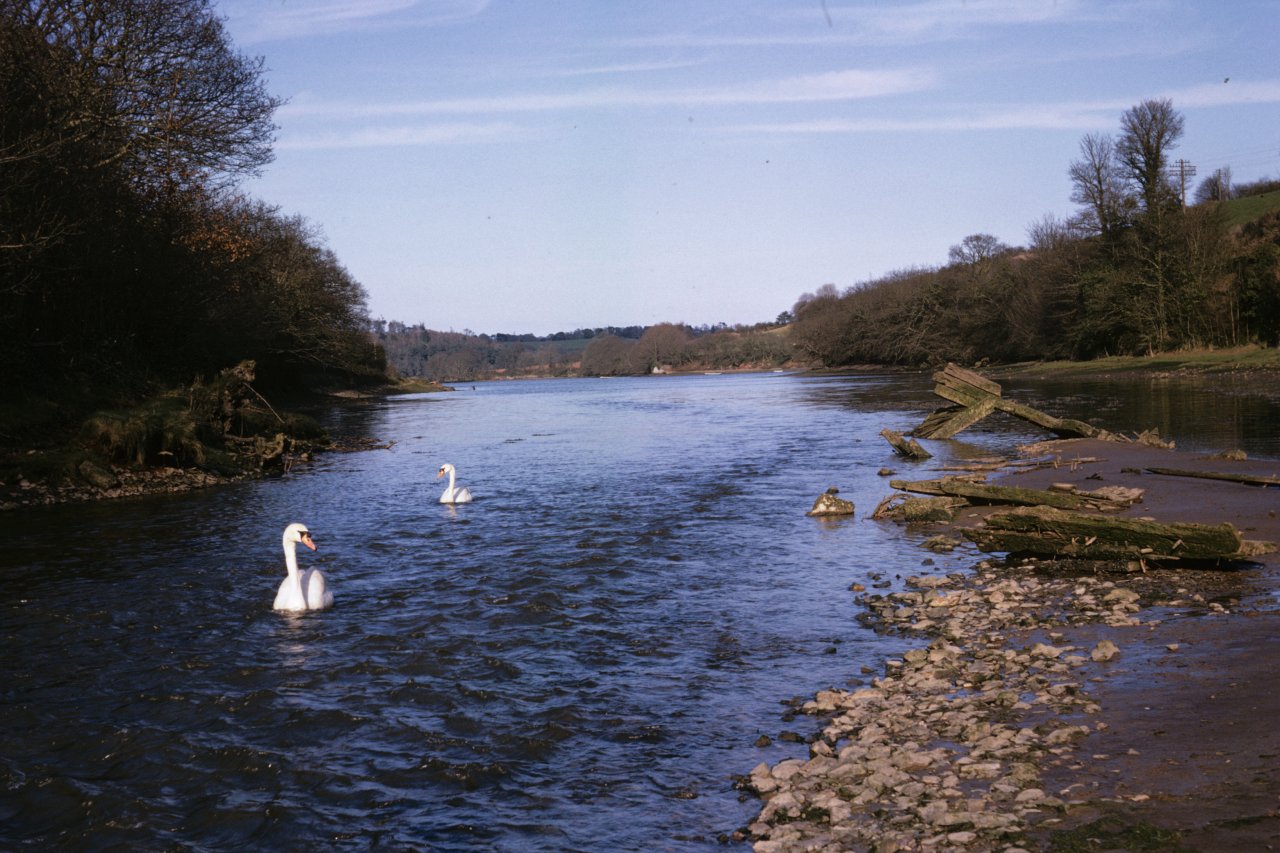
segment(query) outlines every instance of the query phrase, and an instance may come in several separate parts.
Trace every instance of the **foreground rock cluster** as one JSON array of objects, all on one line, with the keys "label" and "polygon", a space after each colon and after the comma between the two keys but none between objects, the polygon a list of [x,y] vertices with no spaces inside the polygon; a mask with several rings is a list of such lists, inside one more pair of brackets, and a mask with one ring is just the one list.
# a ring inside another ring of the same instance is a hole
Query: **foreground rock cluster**
[{"label": "foreground rock cluster", "polygon": [[999,851],[1017,853],[1030,828],[1056,816],[1070,804],[1063,793],[1043,790],[1043,769],[1057,762],[1078,760],[1079,743],[1095,729],[1104,728],[1084,683],[1091,666],[1124,653],[1110,638],[1079,648],[1063,640],[1070,626],[1089,624],[1125,628],[1143,625],[1144,584],[1153,596],[1160,581],[1150,575],[1109,577],[1090,573],[1072,577],[1037,575],[1029,564],[999,568],[984,562],[971,574],[911,577],[904,592],[862,595],[866,620],[878,630],[908,634],[928,642],[886,663],[884,673],[862,689],[822,691],[802,709],[825,720],[824,730],[810,746],[810,757],[757,766],[742,785],[762,797],[764,807],[748,828],[757,853],[784,851]]}]

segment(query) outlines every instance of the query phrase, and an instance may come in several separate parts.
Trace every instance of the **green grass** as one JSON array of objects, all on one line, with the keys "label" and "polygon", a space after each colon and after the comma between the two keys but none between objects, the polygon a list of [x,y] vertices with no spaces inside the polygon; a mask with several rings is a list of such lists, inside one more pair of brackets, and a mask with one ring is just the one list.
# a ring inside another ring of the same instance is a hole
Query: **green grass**
[{"label": "green grass", "polygon": [[1225,218],[1225,226],[1230,228],[1254,221],[1266,213],[1280,208],[1280,190],[1274,190],[1258,195],[1235,199],[1225,202],[1222,207]]}]

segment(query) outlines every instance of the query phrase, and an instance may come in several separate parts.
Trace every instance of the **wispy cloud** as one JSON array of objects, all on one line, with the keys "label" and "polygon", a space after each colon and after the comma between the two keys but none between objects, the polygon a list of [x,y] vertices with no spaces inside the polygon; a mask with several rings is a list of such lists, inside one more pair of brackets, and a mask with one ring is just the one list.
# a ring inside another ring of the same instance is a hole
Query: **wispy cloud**
[{"label": "wispy cloud", "polygon": [[902,70],[846,70],[761,81],[736,86],[654,90],[627,88],[606,88],[547,94],[525,94],[368,104],[298,100],[280,110],[282,120],[312,116],[378,117],[417,115],[488,114],[511,112],[542,112],[615,107],[713,106],[826,102],[865,99],[920,91],[935,85],[934,74],[922,69]]},{"label": "wispy cloud", "polygon": [[1041,129],[1047,130],[1104,128],[1117,126],[1122,112],[1150,97],[1169,98],[1176,110],[1247,104],[1266,105],[1280,103],[1280,79],[1237,83],[1231,82],[1198,86],[1152,94],[1102,100],[989,107],[965,106],[962,112],[939,113],[917,118],[835,118],[790,122],[741,123],[722,128],[729,132],[783,134],[845,134],[899,132],[928,132]]},{"label": "wispy cloud", "polygon": [[813,4],[810,9],[782,11],[773,16],[774,26],[763,32],[683,32],[624,38],[617,43],[631,47],[708,48],[845,45],[880,46],[927,44],[987,35],[992,29],[1123,21],[1128,19],[1149,20],[1154,10],[1168,6],[1167,0],[1120,0],[1116,3],[1093,0],[923,0],[912,3]]},{"label": "wispy cloud", "polygon": [[704,64],[702,60],[678,60],[674,59],[611,64],[585,67],[570,67],[544,72],[542,76],[553,78],[557,77],[568,78],[586,76],[598,76],[620,74],[642,73],[688,69]]},{"label": "wispy cloud", "polygon": [[431,125],[366,127],[310,133],[305,131],[287,133],[276,143],[277,150],[305,150],[375,148],[403,146],[478,144],[526,140],[538,136],[537,131],[511,123],[444,123]]},{"label": "wispy cloud", "polygon": [[346,32],[445,24],[473,17],[484,11],[491,0],[290,0],[286,2],[265,2],[261,0],[225,0],[220,6],[239,42],[247,44],[302,38]]}]

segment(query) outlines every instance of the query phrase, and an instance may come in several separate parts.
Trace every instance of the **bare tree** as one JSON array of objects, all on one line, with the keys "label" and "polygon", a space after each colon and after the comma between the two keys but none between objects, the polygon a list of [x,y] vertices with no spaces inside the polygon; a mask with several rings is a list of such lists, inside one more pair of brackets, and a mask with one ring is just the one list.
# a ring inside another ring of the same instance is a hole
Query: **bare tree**
[{"label": "bare tree", "polygon": [[1199,185],[1194,197],[1195,203],[1202,203],[1210,201],[1222,202],[1231,199],[1231,186],[1232,176],[1230,167],[1224,167],[1216,170]]},{"label": "bare tree", "polygon": [[1123,177],[1112,138],[1104,134],[1087,134],[1080,142],[1081,158],[1071,163],[1068,171],[1073,187],[1071,201],[1084,206],[1087,212],[1086,220],[1102,236],[1113,234],[1125,221],[1126,196]]},{"label": "bare tree", "polygon": [[949,259],[951,263],[979,267],[1010,248],[994,236],[989,234],[974,234],[966,237],[957,245],[953,245],[949,250]]},{"label": "bare tree", "polygon": [[63,159],[71,153],[92,158],[88,165],[98,169],[114,167],[134,185],[154,187],[231,179],[256,172],[270,160],[274,130],[272,115],[281,102],[266,93],[262,77],[262,58],[250,59],[237,53],[207,0],[105,0],[99,3],[70,0],[0,0],[0,24],[25,50],[24,67],[44,73],[38,83],[60,108],[57,113],[42,116],[46,126],[27,128],[33,132],[26,153],[55,146]]}]

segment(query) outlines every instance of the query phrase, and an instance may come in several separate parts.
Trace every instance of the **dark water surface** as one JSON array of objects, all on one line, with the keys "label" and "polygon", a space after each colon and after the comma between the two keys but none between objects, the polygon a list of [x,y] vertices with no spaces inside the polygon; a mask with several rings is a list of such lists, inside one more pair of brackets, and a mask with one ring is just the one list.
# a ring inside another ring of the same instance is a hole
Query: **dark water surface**
[{"label": "dark water surface", "polygon": [[[813,721],[783,722],[781,700],[852,681],[901,646],[858,627],[851,583],[896,584],[930,558],[912,533],[865,518],[889,489],[878,469],[897,464],[879,430],[909,430],[934,404],[927,375],[822,377],[767,374],[496,383],[336,409],[329,426],[394,442],[391,450],[329,455],[286,479],[230,486],[196,494],[0,513],[0,846],[6,849],[127,850],[691,850],[719,848],[717,837],[747,823],[759,806],[732,789],[732,778],[761,762],[806,754],[805,746],[776,741],[782,731],[811,732]],[[1123,431],[1155,426],[1193,450],[1241,446],[1255,456],[1280,457],[1276,399],[1264,389],[1207,384],[1066,386],[1007,382],[1007,393],[1048,410]],[[337,601],[330,611],[289,617],[270,608],[283,572],[280,531],[297,519],[313,529],[321,550],[300,560],[325,570]],[[1001,421],[931,446],[944,461],[1044,436]],[[803,514],[830,484],[858,503],[858,519],[822,523]],[[435,470],[452,461],[477,501],[455,509],[439,505]],[[971,565],[972,552],[933,558],[932,572]]]}]

